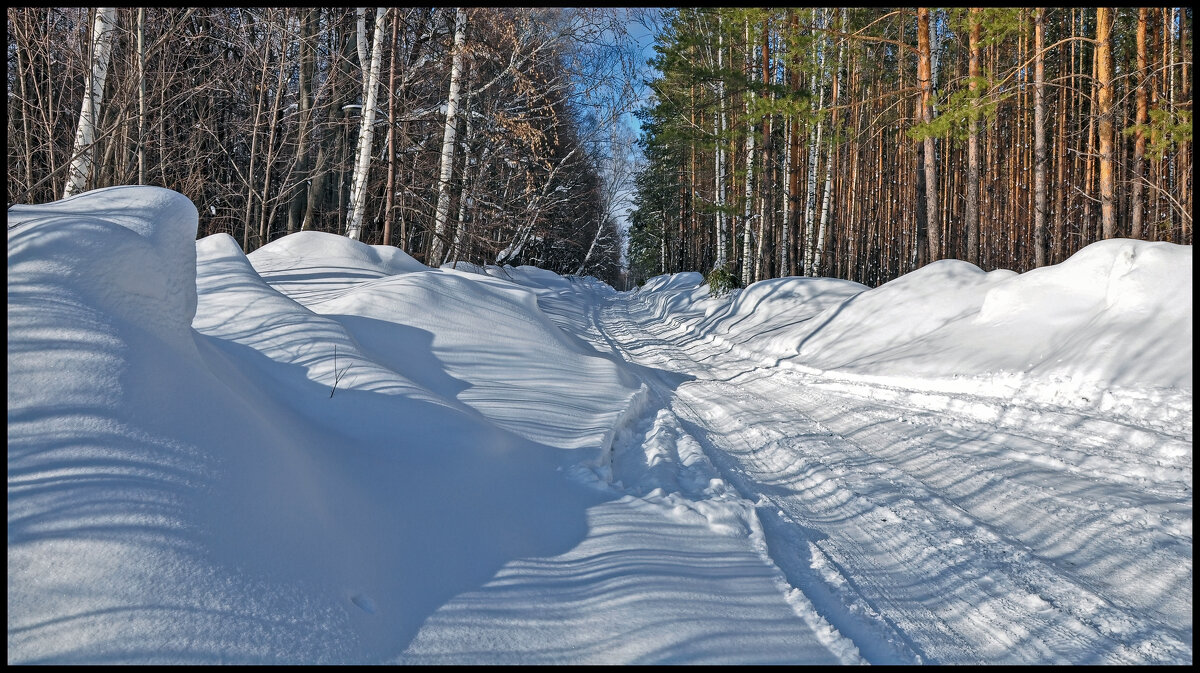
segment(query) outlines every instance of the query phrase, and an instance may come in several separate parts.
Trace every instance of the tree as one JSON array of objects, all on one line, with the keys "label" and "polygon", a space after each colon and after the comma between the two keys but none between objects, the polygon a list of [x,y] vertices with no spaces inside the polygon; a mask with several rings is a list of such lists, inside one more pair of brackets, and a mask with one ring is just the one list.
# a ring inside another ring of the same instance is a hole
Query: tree
[{"label": "tree", "polygon": [[[925,227],[928,246],[926,261],[934,261],[940,258],[940,209],[937,202],[938,195],[936,154],[933,133],[926,133],[923,140],[924,162],[923,166],[925,183],[924,195],[926,204],[926,218]],[[931,124],[933,120],[932,98],[933,78],[930,32],[933,28],[930,23],[929,8],[917,7],[918,65],[918,80],[921,91],[920,106],[921,123]]]},{"label": "tree", "polygon": [[465,41],[466,19],[466,12],[464,8],[458,7],[455,14],[454,43],[452,55],[453,62],[446,104],[445,122],[437,187],[438,193],[434,236],[430,244],[430,251],[427,261],[432,267],[443,262],[444,246],[447,236],[450,204],[450,182],[453,170],[458,107],[463,63],[463,45]]},{"label": "tree", "polygon": [[1113,83],[1111,44],[1112,12],[1110,8],[1098,7],[1096,11],[1097,35],[1096,59],[1097,81],[1097,108],[1099,143],[1099,169],[1100,195],[1102,214],[1102,236],[1107,239],[1117,236],[1115,208],[1114,140],[1113,135]]},{"label": "tree", "polygon": [[81,108],[67,181],[62,198],[84,191],[92,170],[97,117],[99,117],[111,51],[112,39],[117,24],[116,7],[104,7],[96,9],[92,33],[90,56],[91,67]]},{"label": "tree", "polygon": [[1047,152],[1045,132],[1045,66],[1044,51],[1045,8],[1036,8],[1035,13],[1035,31],[1034,48],[1035,54],[1034,83],[1034,152],[1035,156],[1034,173],[1034,251],[1035,255],[1034,264],[1039,267],[1046,264],[1047,165]]},{"label": "tree", "polygon": [[[377,96],[381,65],[383,38],[388,10],[381,7],[376,10],[374,36],[368,75],[365,77],[366,89],[361,116],[361,124],[358,139],[357,159],[351,184],[351,214],[345,233],[350,239],[359,240],[366,206],[367,182],[372,152]],[[359,34],[361,41],[365,36],[365,29],[361,20]]]},{"label": "tree", "polygon": [[979,265],[979,184],[980,178],[978,129],[979,125],[979,100],[981,73],[980,60],[981,24],[980,20],[981,12],[980,8],[971,8],[969,30],[969,78],[970,106],[967,154],[968,167],[965,203],[966,254],[967,260],[973,264]]},{"label": "tree", "polygon": [[1136,95],[1135,139],[1133,161],[1133,182],[1131,186],[1131,237],[1140,238],[1143,233],[1143,182],[1145,173],[1146,129],[1149,120],[1148,111],[1148,91],[1150,87],[1147,69],[1147,33],[1149,9],[1144,7],[1139,9],[1136,37],[1137,43],[1137,77],[1138,81]]}]

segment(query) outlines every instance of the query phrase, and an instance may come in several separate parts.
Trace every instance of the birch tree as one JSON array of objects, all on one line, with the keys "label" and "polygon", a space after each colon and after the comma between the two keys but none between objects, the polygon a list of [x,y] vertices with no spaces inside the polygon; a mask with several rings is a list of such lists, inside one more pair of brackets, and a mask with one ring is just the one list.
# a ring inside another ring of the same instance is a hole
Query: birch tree
[{"label": "birch tree", "polygon": [[[717,157],[715,176],[717,191],[716,252],[714,269],[725,269],[727,264],[727,256],[728,220],[726,212],[726,160],[725,151],[726,103],[724,81],[723,76],[717,76],[717,93],[719,109],[719,117],[714,115],[714,124],[716,125]],[[723,73],[724,31],[722,18],[718,13],[718,34],[717,65],[718,73]]]},{"label": "birch tree", "polygon": [[426,261],[431,266],[439,266],[444,255],[444,243],[447,235],[451,193],[450,185],[453,169],[457,119],[457,110],[460,92],[466,25],[466,10],[460,6],[455,13],[455,31],[452,52],[452,70],[446,104],[446,115],[441,152],[434,234]]},{"label": "birch tree", "polygon": [[112,37],[116,27],[116,8],[112,7],[97,8],[92,33],[90,75],[88,79],[81,109],[66,185],[64,189],[63,198],[85,191],[92,168],[96,121],[100,114],[100,110],[111,51]]},{"label": "birch tree", "polygon": [[831,120],[831,131],[828,137],[828,157],[826,165],[823,202],[814,253],[813,261],[810,276],[816,276],[820,271],[825,248],[825,240],[830,216],[833,187],[833,170],[836,158],[836,139],[838,101],[842,62],[844,55],[845,41],[840,39],[837,59],[832,84],[831,105],[833,109]]},{"label": "birch tree", "polygon": [[[357,241],[360,236],[365,212],[368,176],[370,166],[378,88],[381,67],[383,38],[388,10],[381,7],[376,10],[375,26],[369,72],[361,117],[361,122],[358,140],[357,158],[352,176],[350,200],[351,215],[347,227],[346,236]],[[365,30],[360,22],[359,38],[364,37]],[[360,55],[365,50],[360,47]]]},{"label": "birch tree", "polygon": [[[818,116],[810,138],[807,169],[807,184],[804,216],[805,222],[804,239],[803,275],[813,276],[812,265],[815,239],[814,226],[817,192],[819,148],[822,135],[822,122]],[[818,89],[818,74],[823,77],[824,65],[824,44],[818,48],[816,68],[811,75],[810,91]],[[824,88],[820,87],[818,98],[818,112],[824,107]]]},{"label": "birch tree", "polygon": [[[747,121],[746,144],[746,169],[743,224],[742,263],[741,281],[744,287],[753,281],[753,266],[751,259],[753,203],[754,199],[755,130],[751,119],[754,103],[753,89],[748,89],[745,98],[745,117]],[[753,43],[750,36],[749,18],[745,18],[746,53],[745,58],[746,81],[755,80],[753,69],[754,57]]]}]

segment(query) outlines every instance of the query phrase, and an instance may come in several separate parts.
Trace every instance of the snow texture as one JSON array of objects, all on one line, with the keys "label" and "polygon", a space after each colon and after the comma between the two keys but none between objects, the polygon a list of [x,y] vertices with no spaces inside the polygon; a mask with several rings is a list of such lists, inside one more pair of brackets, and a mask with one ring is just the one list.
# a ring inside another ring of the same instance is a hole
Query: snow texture
[{"label": "snow texture", "polygon": [[8,253],[8,663],[806,664],[1191,664],[1192,656],[1192,247],[1118,239],[1092,244],[1061,264],[1019,274],[943,259],[877,288],[829,278],[774,278],[714,299],[697,272],[661,276],[630,292],[530,267],[424,266],[399,250],[314,231],[285,236],[246,256],[228,234],[196,240],[197,209],[179,193],[152,187],[113,187],[44,205],[10,207]]}]

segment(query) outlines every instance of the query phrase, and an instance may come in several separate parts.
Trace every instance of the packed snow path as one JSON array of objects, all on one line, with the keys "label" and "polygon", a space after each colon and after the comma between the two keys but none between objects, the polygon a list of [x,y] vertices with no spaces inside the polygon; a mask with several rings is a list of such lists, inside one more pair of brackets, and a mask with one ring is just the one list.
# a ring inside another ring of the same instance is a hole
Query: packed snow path
[{"label": "packed snow path", "polygon": [[1143,477],[1145,452],[1190,452],[1190,432],[1140,426],[1136,420],[1085,415],[1070,409],[853,383],[757,362],[753,355],[720,340],[698,339],[680,324],[658,320],[635,293],[590,297],[571,312],[564,301],[544,303],[566,329],[631,363],[650,393],[642,421],[630,420],[634,435],[613,444],[612,481],[627,486],[655,465],[665,425],[698,448],[741,498],[753,503],[770,558],[800,597],[873,663],[1114,663],[1187,661],[1191,655],[1190,473],[1166,466],[1150,480]]}]

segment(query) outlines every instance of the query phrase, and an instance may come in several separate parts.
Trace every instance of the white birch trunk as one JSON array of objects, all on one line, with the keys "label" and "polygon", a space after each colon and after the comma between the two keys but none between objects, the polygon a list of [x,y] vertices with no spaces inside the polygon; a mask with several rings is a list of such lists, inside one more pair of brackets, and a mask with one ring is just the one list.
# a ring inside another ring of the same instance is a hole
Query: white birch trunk
[{"label": "white birch trunk", "polygon": [[790,243],[789,234],[791,227],[791,195],[790,190],[792,155],[792,134],[794,130],[794,120],[784,117],[784,143],[782,216],[780,232],[779,267],[780,278],[786,276],[789,272],[790,255],[789,250]]},{"label": "white birch trunk", "polygon": [[[745,100],[745,116],[747,120],[748,131],[746,147],[746,167],[745,198],[743,222],[742,263],[742,285],[747,286],[752,282],[753,276],[752,249],[752,235],[751,226],[753,214],[753,190],[752,186],[755,156],[755,127],[750,123],[752,106],[754,95],[752,90],[748,90]],[[753,59],[751,55],[753,51],[753,44],[750,39],[748,18],[746,24],[746,59],[747,81],[753,81],[754,77]]]},{"label": "white birch trunk", "polygon": [[97,8],[92,34],[91,63],[91,73],[84,96],[63,198],[85,191],[88,179],[91,172],[96,120],[99,116],[105,82],[111,51],[112,36],[116,26],[116,8],[112,7]]},{"label": "white birch trunk", "polygon": [[137,49],[138,55],[137,59],[138,73],[138,144],[137,158],[138,174],[138,185],[146,185],[145,137],[146,97],[144,39],[145,8],[138,8],[137,21]]},{"label": "white birch trunk", "polygon": [[469,87],[463,107],[467,110],[465,125],[464,150],[463,186],[460,192],[457,224],[453,238],[452,248],[447,255],[447,259],[452,261],[455,269],[466,244],[466,227],[467,209],[474,181],[481,171],[489,148],[485,148],[478,159],[474,171],[471,170],[471,165],[469,149],[474,137],[471,110],[471,91]]},{"label": "white birch trunk", "polygon": [[456,11],[454,44],[453,49],[451,77],[449,88],[438,184],[438,198],[436,211],[434,236],[430,243],[429,254],[426,260],[429,266],[436,267],[441,263],[444,250],[443,242],[447,233],[450,205],[450,183],[453,171],[457,116],[457,110],[460,88],[466,25],[466,10],[460,6]]},{"label": "white birch trunk", "polygon": [[382,46],[387,14],[387,8],[377,8],[374,36],[365,100],[361,112],[361,123],[358,141],[358,152],[354,171],[352,175],[350,201],[351,215],[346,234],[350,239],[359,240],[365,212],[367,185],[373,141],[374,123],[382,57]]},{"label": "white birch trunk", "polygon": [[[828,157],[826,167],[824,193],[820,219],[811,272],[808,276],[816,276],[820,271],[825,244],[825,236],[830,214],[832,183],[832,175],[836,148],[835,144],[836,136],[835,129],[831,128],[831,132],[828,137]],[[836,90],[840,89],[840,72],[844,51],[844,41],[839,48],[834,74],[835,82],[835,93],[831,104],[835,109],[838,103]]]},{"label": "white birch trunk", "polygon": [[718,17],[718,61],[717,92],[719,103],[719,126],[717,136],[717,169],[715,173],[717,184],[717,247],[714,268],[725,268],[727,264],[727,219],[725,211],[726,201],[724,134],[726,127],[726,116],[723,74],[723,30],[720,17]]},{"label": "white birch trunk", "polygon": [[831,196],[833,156],[835,150],[832,131],[829,137],[829,156],[826,165],[823,202],[819,226],[813,254],[812,264],[808,271],[807,275],[813,277],[817,275],[822,261],[825,235],[829,216]]},{"label": "white birch trunk", "polygon": [[[813,258],[814,242],[813,230],[816,201],[818,150],[822,134],[822,124],[818,121],[810,139],[809,154],[807,166],[807,188],[805,212],[805,244],[803,262],[803,275],[811,276],[810,270]],[[819,97],[818,110],[823,106],[823,89]],[[812,77],[813,86],[816,87],[816,75]]]}]

